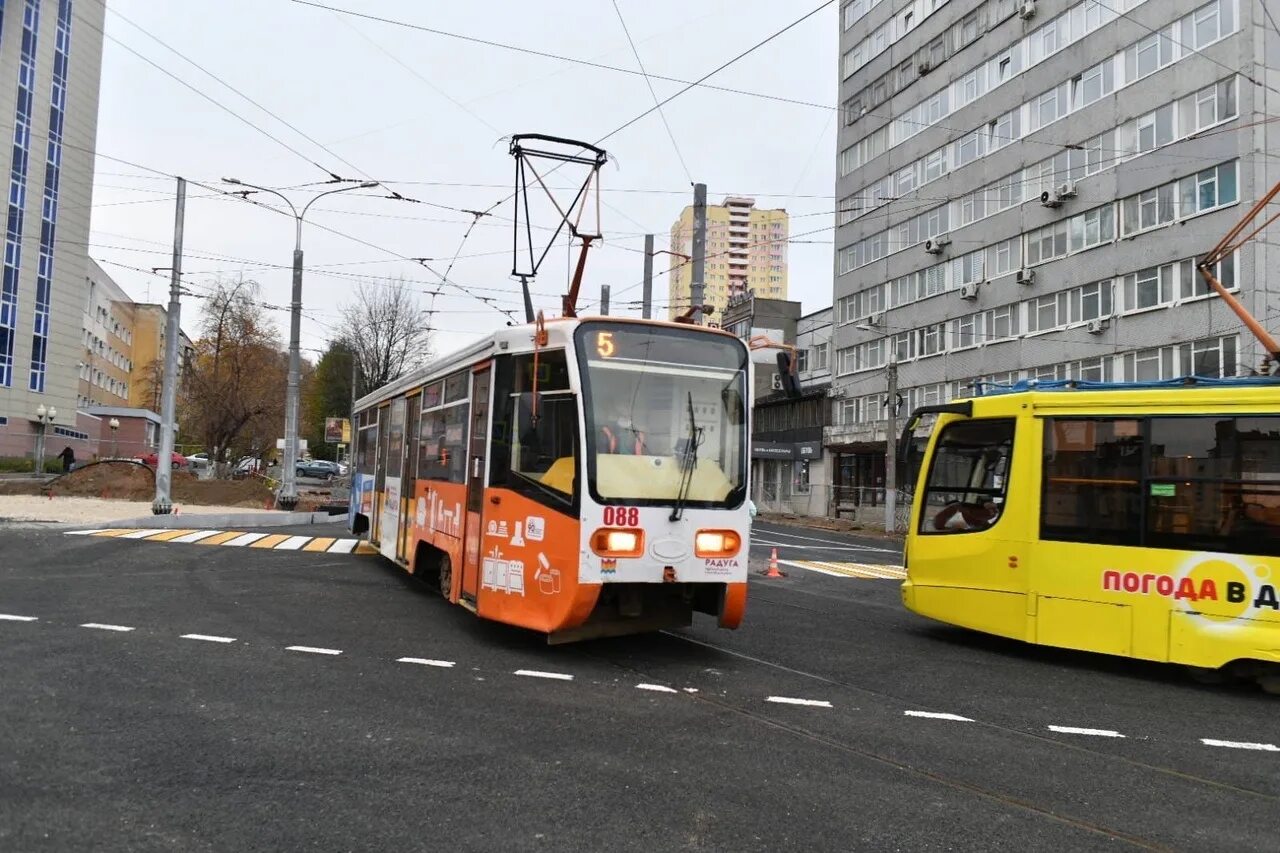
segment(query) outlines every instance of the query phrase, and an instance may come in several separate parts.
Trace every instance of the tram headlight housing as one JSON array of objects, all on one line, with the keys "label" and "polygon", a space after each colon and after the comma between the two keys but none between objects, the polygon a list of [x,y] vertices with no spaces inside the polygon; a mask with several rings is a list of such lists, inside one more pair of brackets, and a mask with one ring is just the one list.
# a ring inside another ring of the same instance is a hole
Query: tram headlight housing
[{"label": "tram headlight housing", "polygon": [[644,534],[641,529],[619,528],[602,528],[595,531],[591,540],[591,547],[595,554],[602,557],[638,557],[643,554]]},{"label": "tram headlight housing", "polygon": [[695,538],[695,555],[700,558],[725,558],[735,556],[741,548],[741,536],[734,530],[699,530]]}]

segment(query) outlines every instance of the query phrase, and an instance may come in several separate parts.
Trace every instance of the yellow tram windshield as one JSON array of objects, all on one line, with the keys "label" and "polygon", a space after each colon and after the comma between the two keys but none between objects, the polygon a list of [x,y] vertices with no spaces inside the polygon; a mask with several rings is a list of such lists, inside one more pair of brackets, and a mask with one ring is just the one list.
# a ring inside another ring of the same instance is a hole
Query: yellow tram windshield
[{"label": "yellow tram windshield", "polygon": [[1272,667],[1280,663],[1280,382],[1271,378],[1120,385],[1052,383],[1028,385],[932,409],[937,417],[920,467],[906,546],[908,575],[902,594],[909,609],[939,620],[1029,642],[1207,667]]}]

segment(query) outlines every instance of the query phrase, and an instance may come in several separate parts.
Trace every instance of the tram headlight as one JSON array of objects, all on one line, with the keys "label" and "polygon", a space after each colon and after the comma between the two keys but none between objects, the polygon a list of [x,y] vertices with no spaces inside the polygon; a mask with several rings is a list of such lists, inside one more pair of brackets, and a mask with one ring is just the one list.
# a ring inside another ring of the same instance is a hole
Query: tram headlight
[{"label": "tram headlight", "polygon": [[719,558],[736,556],[741,546],[741,536],[734,530],[699,530],[695,538],[695,555],[700,558]]},{"label": "tram headlight", "polygon": [[592,549],[599,557],[640,557],[643,552],[643,531],[638,529],[610,528],[604,528],[596,530],[591,539]]}]

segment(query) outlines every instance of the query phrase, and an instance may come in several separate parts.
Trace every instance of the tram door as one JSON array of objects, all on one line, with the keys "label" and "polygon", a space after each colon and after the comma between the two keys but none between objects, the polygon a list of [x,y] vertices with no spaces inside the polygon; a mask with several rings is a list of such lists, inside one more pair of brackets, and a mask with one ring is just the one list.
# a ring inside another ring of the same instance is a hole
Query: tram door
[{"label": "tram door", "polygon": [[489,427],[489,405],[491,374],[490,365],[486,364],[473,370],[471,417],[469,428],[470,447],[467,474],[466,518],[461,597],[474,604],[476,598],[483,548],[482,516]]},{"label": "tram door", "polygon": [[403,443],[401,486],[401,509],[396,554],[396,559],[403,563],[408,561],[408,542],[415,523],[416,486],[421,416],[421,396],[416,394],[407,399],[407,426]]}]

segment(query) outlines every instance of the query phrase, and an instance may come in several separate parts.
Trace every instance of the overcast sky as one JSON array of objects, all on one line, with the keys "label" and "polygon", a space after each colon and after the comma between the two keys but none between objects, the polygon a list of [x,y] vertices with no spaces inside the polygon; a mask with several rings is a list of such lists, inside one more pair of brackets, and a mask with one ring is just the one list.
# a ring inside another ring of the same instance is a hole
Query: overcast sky
[{"label": "overcast sky", "polygon": [[[421,266],[395,258],[427,256],[440,274],[458,253],[449,279],[519,314],[518,285],[511,278],[511,203],[500,206],[462,241],[471,218],[460,209],[486,209],[510,193],[514,169],[504,136],[532,132],[595,141],[654,105],[644,78],[519,53],[322,10],[286,0],[221,0],[217,3],[108,0],[97,151],[211,185],[224,175],[275,188],[326,180],[325,170],[347,177],[376,179],[424,204],[393,201],[364,190],[319,201],[307,219],[355,239],[310,226],[306,230],[303,347],[322,348],[358,276],[412,278],[436,312],[437,350],[446,351],[506,320],[492,308],[448,286],[432,301],[439,279]],[[603,247],[588,257],[583,300],[596,300],[601,283],[613,286],[615,308],[641,294],[643,232],[652,231],[664,249],[670,224],[691,198],[690,177],[706,183],[713,204],[729,193],[755,195],[762,206],[787,208],[796,242],[790,248],[790,298],[802,301],[806,313],[831,304],[835,108],[825,109],[695,88],[663,108],[687,171],[656,112],[604,141],[612,161],[603,171]],[[329,5],[455,33],[631,69],[638,67],[611,0],[470,0],[323,0]],[[617,0],[648,73],[692,81],[811,10],[819,0]],[[135,299],[166,300],[165,280],[126,268],[168,267],[173,218],[172,181],[102,157],[98,160],[91,252]],[[285,217],[192,185],[187,206],[185,268],[195,284],[243,272],[263,284],[263,302],[285,306],[289,297],[293,226]],[[709,83],[820,104],[836,104],[837,2],[712,78]],[[569,263],[563,243],[549,254],[534,283],[535,306],[557,313]],[[133,50],[261,128],[259,132],[129,51]],[[273,118],[185,61],[197,63],[272,112]],[[200,300],[184,299],[183,326],[193,331]],[[535,227],[557,224],[549,206],[534,210]],[[677,92],[682,84],[654,80],[659,99]],[[572,184],[567,168],[547,180],[555,188]],[[655,280],[655,300],[666,300],[666,280]],[[288,314],[270,311],[283,332]],[[300,207],[310,196],[300,191],[289,194]]]}]

